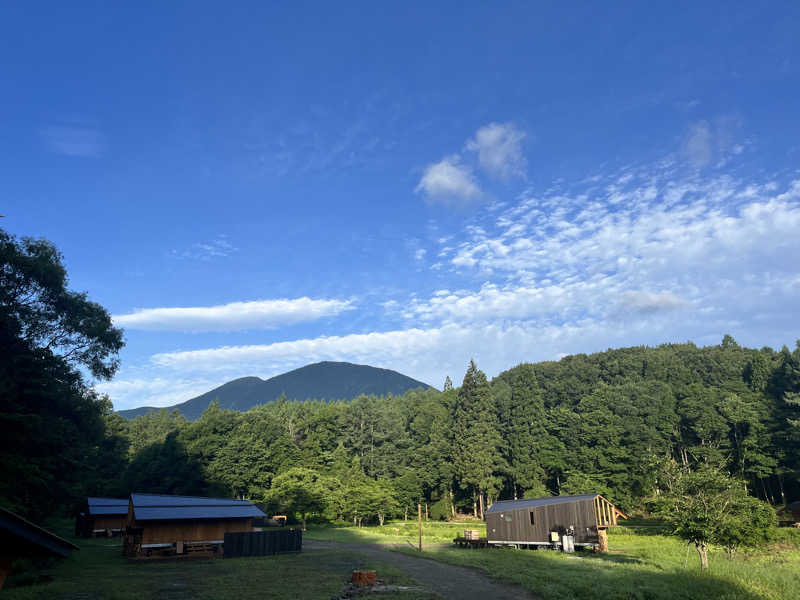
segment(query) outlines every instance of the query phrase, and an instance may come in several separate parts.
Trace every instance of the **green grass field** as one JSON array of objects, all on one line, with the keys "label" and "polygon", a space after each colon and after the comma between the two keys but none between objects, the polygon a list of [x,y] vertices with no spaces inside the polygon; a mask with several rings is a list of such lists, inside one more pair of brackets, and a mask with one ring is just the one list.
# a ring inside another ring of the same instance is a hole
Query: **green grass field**
[{"label": "green grass field", "polygon": [[[495,578],[521,585],[545,600],[588,599],[639,599],[643,600],[670,599],[702,600],[709,599],[779,599],[800,598],[800,531],[780,530],[778,540],[770,546],[756,551],[740,551],[734,560],[729,560],[722,548],[711,551],[709,573],[700,573],[697,552],[676,538],[664,534],[663,525],[653,522],[613,528],[609,536],[611,553],[598,555],[586,552],[570,555],[544,550],[534,551],[507,549],[474,550],[458,549],[449,545],[453,538],[462,534],[465,528],[478,529],[484,535],[485,525],[481,522],[454,523],[424,523],[423,534],[424,556],[443,562],[480,569]],[[322,527],[309,532],[311,538],[340,542],[391,544],[404,553],[416,554],[417,524],[393,522],[381,527]]]},{"label": "green grass field", "polygon": [[[671,599],[694,600],[784,600],[800,598],[800,531],[781,529],[776,543],[757,551],[741,552],[731,562],[720,548],[711,551],[709,573],[700,573],[696,550],[688,547],[676,538],[663,534],[658,526],[618,527],[609,534],[611,552],[602,556],[589,553],[566,555],[558,552],[505,549],[470,550],[453,548],[450,543],[467,528],[485,531],[482,522],[440,523],[428,522],[423,528],[424,557],[481,570],[491,577],[521,585],[544,600],[588,599],[607,600],[652,600]],[[1,596],[12,600],[31,599],[82,600],[163,598],[167,600],[199,599],[298,598],[330,598],[338,594],[354,569],[374,568],[388,584],[413,585],[413,581],[388,561],[380,562],[358,555],[358,551],[324,550],[271,557],[235,559],[171,559],[160,561],[130,561],[122,557],[119,539],[99,539],[75,540],[82,549],[36,575],[51,581],[19,586],[20,576],[11,578]],[[307,531],[305,538],[356,544],[388,544],[405,553],[416,555],[417,523],[391,522],[382,527],[351,527],[317,526]],[[383,593],[379,597],[427,600],[435,597],[424,592]]]},{"label": "green grass field", "polygon": [[[328,599],[339,594],[354,569],[375,569],[387,584],[414,585],[414,581],[393,566],[352,553],[337,551],[318,551],[267,557],[228,559],[204,559],[194,558],[139,561],[130,561],[122,556],[120,539],[75,539],[64,535],[78,544],[81,550],[43,570],[10,577],[0,595],[5,600],[100,600],[139,600],[155,598],[167,600],[199,599],[203,600],[276,599],[320,598]],[[423,592],[381,593],[381,598],[412,600],[432,600],[436,596]],[[24,585],[32,576],[50,581]]]},{"label": "green grass field", "polygon": [[[418,526],[416,522],[391,521],[381,527],[375,526],[357,528],[350,526],[320,526],[310,527],[306,534],[306,538],[327,541],[350,543],[370,543],[394,545],[411,545],[416,547],[418,540]],[[454,538],[463,535],[465,529],[473,529],[481,531],[481,535],[485,535],[485,523],[481,521],[465,521],[454,523],[428,521],[423,523],[423,545],[437,544],[435,545],[450,544]]]}]

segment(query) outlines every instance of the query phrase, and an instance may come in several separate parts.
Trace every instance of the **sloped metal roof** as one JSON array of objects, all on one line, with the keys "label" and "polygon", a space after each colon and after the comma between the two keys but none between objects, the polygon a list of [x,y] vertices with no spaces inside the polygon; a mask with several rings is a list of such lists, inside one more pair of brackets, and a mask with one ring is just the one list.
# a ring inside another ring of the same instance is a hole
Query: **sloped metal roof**
[{"label": "sloped metal roof", "polygon": [[11,548],[13,543],[18,556],[56,555],[64,557],[68,556],[71,550],[79,550],[78,546],[34,524],[20,516],[3,508],[0,508],[0,539]]},{"label": "sloped metal roof", "polygon": [[127,498],[122,499],[112,498],[89,497],[87,500],[89,512],[90,515],[122,515],[127,514],[129,502]]},{"label": "sloped metal roof", "polygon": [[134,516],[136,520],[146,521],[151,520],[209,519],[266,517],[266,515],[249,501],[228,499],[144,494],[131,494],[131,500],[133,504]]},{"label": "sloped metal roof", "polygon": [[493,503],[487,511],[487,513],[491,513],[528,508],[567,503],[577,502],[592,499],[600,494],[595,493],[570,496],[558,496],[528,499],[524,499],[504,501],[500,501]]}]

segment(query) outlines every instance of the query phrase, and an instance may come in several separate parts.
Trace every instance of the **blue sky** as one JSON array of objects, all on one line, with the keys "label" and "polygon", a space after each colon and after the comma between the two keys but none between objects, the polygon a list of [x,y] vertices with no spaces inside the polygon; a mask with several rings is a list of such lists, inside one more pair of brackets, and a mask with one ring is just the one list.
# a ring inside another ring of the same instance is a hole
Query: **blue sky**
[{"label": "blue sky", "polygon": [[19,3],[5,3],[0,20],[0,211],[3,227],[18,235],[50,238],[63,251],[73,286],[108,308],[127,333],[120,373],[99,387],[120,408],[175,404],[240,375],[270,376],[317,360],[345,360],[395,369],[439,387],[447,374],[459,381],[471,357],[491,376],[515,364],[626,345],[671,342],[717,343],[726,332],[748,346],[793,344],[800,335],[797,308],[800,290],[800,5],[795,3],[576,4],[566,8],[528,3],[293,3],[290,8],[257,3],[141,3],[112,7],[104,3]]}]

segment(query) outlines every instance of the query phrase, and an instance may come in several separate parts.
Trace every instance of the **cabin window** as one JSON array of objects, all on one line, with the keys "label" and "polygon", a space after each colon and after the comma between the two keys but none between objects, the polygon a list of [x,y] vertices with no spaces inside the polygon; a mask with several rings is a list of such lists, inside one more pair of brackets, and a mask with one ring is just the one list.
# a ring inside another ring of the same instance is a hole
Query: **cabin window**
[{"label": "cabin window", "polygon": [[534,513],[532,510],[529,514],[530,522],[531,525],[535,525],[535,522]]},{"label": "cabin window", "polygon": [[506,514],[505,517],[506,522],[511,522],[512,520],[512,514]]}]

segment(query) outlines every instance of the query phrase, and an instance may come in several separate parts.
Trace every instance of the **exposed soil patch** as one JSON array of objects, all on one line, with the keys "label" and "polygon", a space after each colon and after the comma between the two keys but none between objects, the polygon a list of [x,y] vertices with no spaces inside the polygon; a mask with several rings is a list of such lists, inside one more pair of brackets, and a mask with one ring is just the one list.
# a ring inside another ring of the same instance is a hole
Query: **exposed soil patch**
[{"label": "exposed soil patch", "polygon": [[393,552],[388,548],[376,545],[362,544],[353,544],[307,540],[304,543],[304,550],[312,551],[319,550],[340,550],[364,555],[390,564],[400,569],[430,592],[437,594],[445,599],[460,600],[485,600],[489,598],[495,600],[536,600],[534,596],[519,586],[494,581],[478,571],[470,568],[445,564],[421,557],[415,557]]}]

